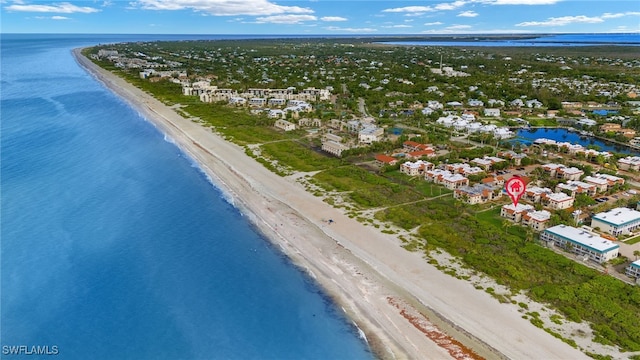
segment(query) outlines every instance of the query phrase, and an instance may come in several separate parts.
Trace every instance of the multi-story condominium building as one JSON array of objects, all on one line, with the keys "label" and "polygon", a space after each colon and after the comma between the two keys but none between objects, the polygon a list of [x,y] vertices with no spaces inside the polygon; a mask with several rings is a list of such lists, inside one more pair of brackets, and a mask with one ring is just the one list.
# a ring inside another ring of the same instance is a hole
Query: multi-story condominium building
[{"label": "multi-story condominium building", "polygon": [[501,209],[501,216],[515,223],[519,223],[522,219],[523,214],[534,210],[534,206],[526,204],[518,203],[516,207],[512,204],[503,205]]},{"label": "multi-story condominium building", "polygon": [[425,172],[425,179],[432,182],[443,185],[450,190],[454,190],[461,187],[469,185],[469,179],[460,174],[453,174],[446,170],[435,169],[433,170],[429,170]]},{"label": "multi-story condominium building", "polygon": [[384,133],[384,129],[378,127],[374,125],[368,125],[361,129],[358,133],[359,143],[370,144],[374,142],[380,141]]},{"label": "multi-story condominium building", "polygon": [[340,157],[343,151],[349,149],[349,146],[342,143],[342,139],[340,136],[333,134],[325,134],[323,137],[322,146],[322,150],[326,152],[330,153],[336,156]]},{"label": "multi-story condominium building", "polygon": [[638,279],[640,279],[640,260],[637,260],[633,262],[627,267],[625,272],[627,276]]},{"label": "multi-story condominium building", "polygon": [[522,224],[531,228],[536,231],[541,231],[547,228],[549,224],[551,216],[550,212],[546,210],[541,210],[539,211],[531,211],[527,212],[522,215]]},{"label": "multi-story condominium building", "polygon": [[614,236],[618,236],[630,233],[640,228],[640,211],[624,207],[622,208],[615,208],[608,211],[599,213],[593,216],[591,227],[596,228],[597,226],[601,230]]},{"label": "multi-story condominium building", "polygon": [[573,204],[575,199],[572,197],[564,193],[553,193],[549,194],[542,194],[542,204],[554,210],[560,210],[570,208]]},{"label": "multi-story condominium building", "polygon": [[477,164],[477,165],[485,170],[489,170],[494,164],[505,161],[505,159],[490,156],[486,156],[482,158],[475,158],[471,160],[471,162]]},{"label": "multi-story condominium building", "polygon": [[402,164],[400,168],[400,172],[404,173],[410,176],[414,176],[423,175],[425,171],[430,170],[434,168],[434,164],[422,160],[418,160],[415,162],[408,161]]},{"label": "multi-story condominium building", "polygon": [[617,257],[619,252],[619,246],[613,242],[602,237],[597,234],[581,228],[577,228],[564,225],[557,225],[543,231],[540,235],[541,240],[572,252],[580,256],[582,256],[598,263],[603,263]]},{"label": "multi-story condominium building", "polygon": [[618,167],[622,170],[629,170],[636,171],[640,170],[640,156],[631,156],[618,160]]},{"label": "multi-story condominium building", "polygon": [[464,163],[455,163],[453,164],[448,164],[444,167],[449,171],[455,173],[463,174],[468,176],[469,175],[479,174],[484,173],[484,170],[478,167],[473,167],[468,164]]},{"label": "multi-story condominium building", "polygon": [[582,175],[584,175],[583,171],[574,167],[567,167],[561,164],[550,163],[543,165],[543,169],[552,177],[560,178],[568,180],[579,180]]},{"label": "multi-story condominium building", "polygon": [[290,122],[283,119],[280,119],[276,121],[274,126],[277,128],[279,128],[285,131],[291,131],[296,129],[296,125],[295,124]]},{"label": "multi-story condominium building", "polygon": [[469,204],[473,204],[484,203],[492,200],[497,197],[501,196],[501,193],[496,191],[493,187],[481,184],[476,184],[473,186],[463,186],[459,188],[454,191],[454,198],[461,200]]},{"label": "multi-story condominium building", "polygon": [[584,182],[595,185],[598,192],[604,192],[608,190],[608,188],[617,185],[624,185],[625,181],[624,179],[613,175],[605,174],[599,174],[597,173],[593,175],[585,177],[583,180]]},{"label": "multi-story condominium building", "polygon": [[575,180],[571,180],[566,183],[562,183],[558,184],[556,188],[556,192],[567,191],[573,198],[578,194],[585,194],[589,196],[595,196],[597,191],[597,187],[595,185],[580,181]]}]

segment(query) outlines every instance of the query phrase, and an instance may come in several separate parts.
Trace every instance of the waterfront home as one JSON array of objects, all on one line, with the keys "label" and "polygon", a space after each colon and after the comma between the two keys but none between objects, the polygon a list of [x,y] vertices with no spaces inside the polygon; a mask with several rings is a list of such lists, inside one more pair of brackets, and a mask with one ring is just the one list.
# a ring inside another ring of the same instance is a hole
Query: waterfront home
[{"label": "waterfront home", "polygon": [[[280,119],[275,122],[274,126],[285,131],[291,131],[296,129],[296,125],[295,124],[283,119]],[[270,112],[272,111],[274,110],[270,110]],[[280,111],[282,110],[277,110]]]},{"label": "waterfront home", "polygon": [[[342,152],[349,149],[349,146],[348,146],[342,142],[342,138],[340,136],[333,134],[324,134],[322,141],[322,150],[336,156],[341,157]],[[391,158],[394,159],[396,158]]]},{"label": "waterfront home", "polygon": [[501,195],[500,191],[496,192],[494,188],[490,186],[482,184],[476,184],[472,186],[464,186],[457,188],[454,192],[454,198],[462,201],[472,205],[482,203],[488,202]]},{"label": "waterfront home", "polygon": [[566,183],[562,183],[558,184],[555,190],[558,192],[565,191],[574,198],[577,194],[584,194],[590,196],[595,196],[597,192],[597,187],[593,184],[588,183],[576,180],[571,180]]},{"label": "waterfront home", "polygon": [[424,175],[424,171],[431,170],[434,168],[434,164],[422,160],[418,160],[414,162],[408,161],[402,164],[400,168],[400,172],[412,176]]},{"label": "waterfront home", "polygon": [[630,277],[638,279],[640,279],[640,260],[637,260],[633,262],[626,268],[625,274]]},{"label": "waterfront home", "polygon": [[640,156],[628,156],[628,157],[621,159],[618,160],[618,167],[622,170],[640,171]]},{"label": "waterfront home", "polygon": [[592,218],[591,228],[598,228],[602,231],[617,237],[617,236],[629,234],[640,228],[640,211],[624,207],[619,208],[615,208],[608,211],[595,214]]},{"label": "waterfront home", "polygon": [[603,263],[617,257],[619,252],[619,246],[613,242],[583,228],[577,228],[564,225],[558,225],[542,231],[540,239],[550,245],[556,246],[598,263]]},{"label": "waterfront home", "polygon": [[446,170],[436,169],[425,171],[425,180],[439,184],[443,185],[450,190],[454,190],[463,186],[469,185],[469,180],[461,174],[454,174]]},{"label": "waterfront home", "polygon": [[522,215],[522,225],[527,226],[538,232],[543,230],[547,228],[550,222],[551,214],[548,210],[540,210],[538,211],[531,211],[527,212]]},{"label": "waterfront home", "polygon": [[522,215],[530,211],[534,211],[534,206],[527,204],[519,203],[516,205],[512,204],[502,205],[500,216],[505,218],[515,223],[519,223],[522,219]]}]

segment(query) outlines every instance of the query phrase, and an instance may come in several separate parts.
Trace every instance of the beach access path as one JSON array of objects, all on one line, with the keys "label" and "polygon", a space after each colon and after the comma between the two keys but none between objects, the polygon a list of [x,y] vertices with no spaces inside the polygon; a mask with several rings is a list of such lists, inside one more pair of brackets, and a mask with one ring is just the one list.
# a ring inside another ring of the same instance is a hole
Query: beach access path
[{"label": "beach access path", "polygon": [[475,289],[471,283],[448,276],[428,263],[421,254],[403,249],[397,237],[359,223],[306,191],[302,185],[274,174],[246,154],[242,148],[225,140],[201,124],[184,118],[148,94],[96,65],[80,54],[80,49],[75,49],[74,54],[78,62],[105,85],[129,103],[194,159],[240,210],[272,241],[299,266],[307,271],[345,311],[350,318],[364,331],[371,346],[381,358],[440,359],[504,358],[519,359],[589,359],[586,355],[532,325],[515,307],[502,304],[485,292]]}]

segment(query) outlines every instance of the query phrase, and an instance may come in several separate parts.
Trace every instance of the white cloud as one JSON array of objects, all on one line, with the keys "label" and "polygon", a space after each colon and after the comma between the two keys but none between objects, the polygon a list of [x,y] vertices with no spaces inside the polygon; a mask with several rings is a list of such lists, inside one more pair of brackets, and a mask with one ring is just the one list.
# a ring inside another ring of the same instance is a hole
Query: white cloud
[{"label": "white cloud", "polygon": [[441,25],[444,23],[437,21],[439,22],[433,22],[425,23],[422,25],[427,26],[434,26]]},{"label": "white cloud", "polygon": [[454,10],[463,6],[468,2],[465,1],[456,1],[452,3],[443,3],[439,4],[434,7],[437,10]]},{"label": "white cloud", "polygon": [[572,24],[577,23],[601,23],[608,19],[613,19],[628,16],[640,16],[640,12],[625,12],[623,13],[605,13],[599,16],[592,17],[582,16],[584,15],[577,16],[573,16],[555,17],[549,18],[545,21],[533,21],[523,22],[515,25],[520,27],[533,26],[563,26]]},{"label": "white cloud", "polygon": [[273,15],[290,13],[297,14],[304,14],[315,13],[312,9],[295,6],[283,6],[275,4],[267,0],[139,0],[132,3],[133,6],[151,10],[186,10],[188,9],[205,12],[215,16],[253,15],[258,16]]},{"label": "white cloud", "polygon": [[432,7],[428,6],[410,6],[406,7],[396,8],[385,9],[381,11],[383,12],[400,13],[404,12],[407,13],[418,13],[431,12],[435,11]]},{"label": "white cloud", "polygon": [[475,17],[479,15],[479,14],[473,11],[465,11],[460,13],[456,16],[461,17]]},{"label": "white cloud", "polygon": [[277,15],[264,17],[260,17],[256,18],[256,22],[259,23],[288,24],[299,24],[305,21],[313,21],[317,20],[317,17],[310,15],[288,14],[284,15]]},{"label": "white cloud", "polygon": [[343,17],[333,16],[324,16],[326,17],[321,17],[320,20],[328,22],[334,22],[343,21],[347,21],[348,19]]},{"label": "white cloud", "polygon": [[473,26],[467,25],[451,25],[453,26],[446,27],[445,30],[460,30],[469,29]]},{"label": "white cloud", "polygon": [[487,3],[493,5],[553,5],[564,0],[489,0],[480,2]]},{"label": "white cloud", "polygon": [[383,28],[412,28],[412,26],[411,25],[399,24],[397,25],[383,26]]},{"label": "white cloud", "polygon": [[71,18],[65,16],[61,16],[55,15],[57,16],[52,16],[51,19],[56,20],[67,20]]},{"label": "white cloud", "polygon": [[95,8],[89,7],[79,7],[75,5],[68,2],[59,3],[50,5],[31,4],[25,4],[21,2],[17,2],[4,8],[8,11],[31,12],[54,13],[90,13],[99,12],[100,10]]},{"label": "white cloud", "polygon": [[[445,11],[458,9],[470,2],[459,0],[449,3],[442,3],[432,6],[410,6],[395,8],[390,8],[382,10],[382,12],[395,13],[407,13],[411,14],[418,15],[428,12]],[[472,3],[475,0],[471,0]]]},{"label": "white cloud", "polygon": [[365,33],[376,32],[377,30],[378,29],[370,28],[346,28],[330,26],[331,27],[327,27],[324,29],[331,31],[343,32],[356,33]]}]

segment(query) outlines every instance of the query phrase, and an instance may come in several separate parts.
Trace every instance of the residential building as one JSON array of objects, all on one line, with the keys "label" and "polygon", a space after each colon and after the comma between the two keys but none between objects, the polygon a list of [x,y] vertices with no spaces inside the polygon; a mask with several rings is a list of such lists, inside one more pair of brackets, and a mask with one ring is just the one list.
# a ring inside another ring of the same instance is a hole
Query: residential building
[{"label": "residential building", "polygon": [[374,142],[380,141],[384,133],[384,129],[378,127],[374,125],[368,125],[361,129],[358,133],[359,142],[361,143],[370,144]]},{"label": "residential building", "polygon": [[473,186],[463,186],[455,189],[454,194],[454,198],[461,200],[469,204],[475,204],[488,202],[501,195],[501,193],[490,186],[482,184],[476,184]]},{"label": "residential building", "polygon": [[469,186],[469,180],[461,174],[454,174],[446,170],[435,169],[431,170],[425,171],[425,179],[432,182],[443,185],[450,190],[454,190],[463,186]]},{"label": "residential building", "polygon": [[551,213],[546,210],[542,210],[538,211],[531,211],[527,212],[522,215],[522,225],[527,226],[538,232],[544,230],[548,227],[551,217]]},{"label": "residential building", "polygon": [[542,194],[542,204],[554,210],[558,210],[567,209],[573,206],[574,198],[564,193],[552,193],[550,194]]},{"label": "residential building", "polygon": [[626,268],[625,274],[630,277],[638,279],[640,279],[640,260],[637,260],[633,262]]},{"label": "residential building", "polygon": [[500,117],[501,114],[500,109],[494,108],[488,108],[484,109],[484,116],[489,117]]},{"label": "residential building", "polygon": [[376,165],[381,166],[392,166],[397,164],[398,160],[398,159],[395,158],[387,155],[381,154],[379,154],[375,156]]},{"label": "residential building", "polygon": [[595,196],[597,191],[597,187],[593,184],[575,180],[571,180],[566,183],[562,183],[558,184],[555,190],[557,192],[565,191],[574,198],[578,194],[584,194],[590,196]]},{"label": "residential building", "polygon": [[628,156],[628,157],[621,159],[618,160],[618,167],[622,170],[629,170],[636,171],[640,170],[640,156]]},{"label": "residential building", "polygon": [[333,134],[325,134],[323,137],[322,146],[322,150],[326,152],[330,153],[336,156],[340,157],[343,151],[349,149],[349,146],[342,143],[342,139],[340,136]]},{"label": "residential building", "polygon": [[517,153],[511,150],[506,150],[508,151],[502,151],[497,154],[497,156],[506,159],[513,161],[513,165],[520,166],[523,159],[527,157],[527,155],[523,153]]},{"label": "residential building", "polygon": [[578,255],[599,263],[603,263],[617,257],[619,252],[619,245],[583,228],[577,228],[564,225],[557,225],[543,231],[540,236],[541,240],[572,252]]},{"label": "residential building", "polygon": [[431,170],[434,168],[434,164],[422,160],[418,160],[415,162],[408,161],[402,164],[400,168],[400,172],[404,173],[410,176],[424,175],[424,171]]},{"label": "residential building", "polygon": [[455,163],[451,164],[448,164],[445,166],[446,170],[451,171],[449,172],[463,174],[466,176],[485,173],[484,172],[484,170],[478,167],[473,167],[468,164],[464,163]]},{"label": "residential building", "polygon": [[296,129],[296,125],[295,124],[290,122],[283,119],[278,119],[280,120],[276,120],[275,124],[273,125],[277,128],[281,129],[285,131],[291,131]]},{"label": "residential building", "polygon": [[482,158],[475,158],[471,160],[471,162],[476,164],[480,167],[484,169],[486,171],[490,169],[493,165],[500,162],[504,162],[506,160],[497,157],[489,156],[485,156]]},{"label": "residential building", "polygon": [[628,234],[640,228],[640,211],[624,207],[619,208],[615,208],[608,211],[599,213],[593,216],[592,219],[591,227],[598,228],[602,231],[617,237],[618,236]]},{"label": "residential building", "polygon": [[597,192],[604,192],[608,190],[608,188],[617,185],[624,185],[625,181],[624,179],[619,177],[607,174],[599,174],[597,173],[592,176],[588,176],[583,179],[583,181],[592,185],[596,186]]},{"label": "residential building", "polygon": [[508,204],[502,206],[500,216],[505,218],[515,223],[519,223],[522,219],[523,214],[534,210],[534,206],[526,204],[518,203],[516,207],[514,204]]}]

